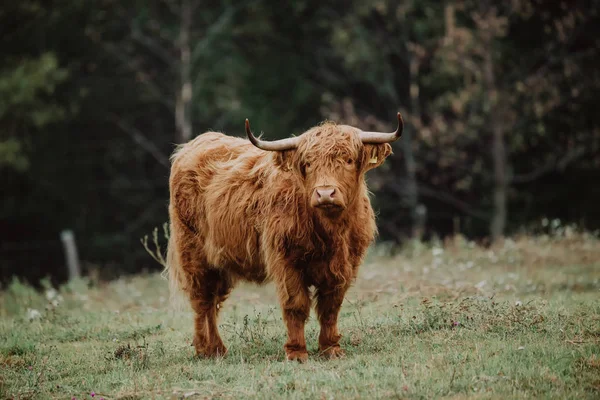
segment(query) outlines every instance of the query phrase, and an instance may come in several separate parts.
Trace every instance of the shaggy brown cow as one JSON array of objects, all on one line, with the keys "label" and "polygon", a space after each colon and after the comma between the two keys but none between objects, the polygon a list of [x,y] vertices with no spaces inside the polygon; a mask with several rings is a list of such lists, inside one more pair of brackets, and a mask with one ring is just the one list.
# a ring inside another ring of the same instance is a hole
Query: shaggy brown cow
[{"label": "shaggy brown cow", "polygon": [[398,112],[398,129],[393,133],[364,132],[354,127],[327,122],[312,128],[300,136],[269,142],[255,138],[246,119],[246,131],[250,141],[213,132],[205,133],[178,148],[172,156],[169,209],[171,233],[168,248],[167,269],[172,290],[183,290],[189,298],[195,314],[195,334],[193,344],[198,355],[211,356],[224,355],[227,351],[218,333],[217,318],[220,306],[238,281],[243,280],[259,283],[274,281],[289,335],[284,347],[287,360],[306,361],[308,356],[303,328],[310,314],[312,286],[320,326],[319,351],[332,358],[343,356],[337,325],[338,314],[347,290],[355,278],[360,264],[377,231],[364,177],[365,172],[382,164],[391,151],[390,143],[401,136],[403,125],[402,117]]}]

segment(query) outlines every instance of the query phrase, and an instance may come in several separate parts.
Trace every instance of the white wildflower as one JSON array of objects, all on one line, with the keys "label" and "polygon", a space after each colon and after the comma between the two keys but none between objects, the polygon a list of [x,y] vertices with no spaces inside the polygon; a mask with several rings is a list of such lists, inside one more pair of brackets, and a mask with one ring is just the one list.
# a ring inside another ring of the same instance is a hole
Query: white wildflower
[{"label": "white wildflower", "polygon": [[498,258],[495,253],[491,250],[490,249],[487,253],[488,258],[492,263],[496,263],[498,260]]},{"label": "white wildflower", "polygon": [[36,309],[27,308],[27,318],[31,321],[35,320],[36,319],[40,319],[41,317],[41,313]]},{"label": "white wildflower", "polygon": [[481,289],[487,284],[486,280],[483,280],[479,282],[475,285],[475,288],[480,289]]},{"label": "white wildflower", "polygon": [[443,248],[437,247],[436,247],[432,249],[432,255],[435,257],[440,257],[444,252]]},{"label": "white wildflower", "polygon": [[543,218],[542,221],[542,225],[543,227],[547,227],[549,223],[549,222],[548,218]]},{"label": "white wildflower", "polygon": [[48,301],[51,301],[58,297],[58,292],[53,288],[51,288],[47,290],[45,294]]}]

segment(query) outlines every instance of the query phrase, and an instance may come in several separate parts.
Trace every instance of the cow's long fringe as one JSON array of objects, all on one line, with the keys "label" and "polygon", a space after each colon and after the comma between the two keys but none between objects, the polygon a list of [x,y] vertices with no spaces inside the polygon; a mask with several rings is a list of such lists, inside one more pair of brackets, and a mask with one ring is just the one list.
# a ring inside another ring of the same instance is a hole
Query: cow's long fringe
[{"label": "cow's long fringe", "polygon": [[185,300],[185,279],[179,257],[178,250],[175,245],[175,235],[171,228],[167,249],[166,266],[161,275],[169,281],[169,301],[172,311],[180,311],[184,308]]}]

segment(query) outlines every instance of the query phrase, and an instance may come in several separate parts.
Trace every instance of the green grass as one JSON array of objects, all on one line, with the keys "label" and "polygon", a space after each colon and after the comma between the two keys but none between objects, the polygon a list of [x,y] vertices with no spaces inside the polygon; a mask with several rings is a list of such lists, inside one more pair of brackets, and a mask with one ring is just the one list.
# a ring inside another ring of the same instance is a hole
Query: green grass
[{"label": "green grass", "polygon": [[[193,316],[188,312],[170,312],[166,282],[155,274],[123,279],[109,283],[86,280],[60,287],[58,304],[16,282],[0,294],[0,398],[90,398],[93,390],[96,399],[197,398],[425,398],[598,398],[600,394],[600,241],[588,235],[573,234],[567,237],[520,238],[490,251],[456,238],[442,247],[412,245],[396,256],[370,254],[343,306],[340,325],[347,357],[329,362],[317,356],[318,324],[312,316],[306,329],[311,360],[305,364],[283,361],[285,333],[272,285],[261,287],[243,285],[235,290],[223,309],[219,327],[230,354],[222,360],[195,359],[191,345]],[[33,308],[41,314],[30,320]]]}]

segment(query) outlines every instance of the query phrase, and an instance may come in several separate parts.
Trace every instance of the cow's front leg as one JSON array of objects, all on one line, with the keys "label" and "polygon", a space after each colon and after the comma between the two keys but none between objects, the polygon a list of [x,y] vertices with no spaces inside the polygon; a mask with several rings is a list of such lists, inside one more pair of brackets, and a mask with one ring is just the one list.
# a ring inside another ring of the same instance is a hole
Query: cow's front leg
[{"label": "cow's front leg", "polygon": [[339,287],[335,288],[319,288],[317,292],[317,312],[321,329],[319,336],[319,350],[321,354],[331,358],[336,358],[343,357],[345,353],[340,347],[339,342],[341,336],[338,331],[337,322],[340,309],[343,302],[347,287]]},{"label": "cow's front leg", "polygon": [[303,362],[307,361],[308,355],[305,338],[305,324],[309,316],[311,303],[308,288],[303,281],[300,274],[296,271],[288,269],[277,284],[277,290],[283,314],[283,318],[287,328],[288,338],[284,348],[287,360]]}]

